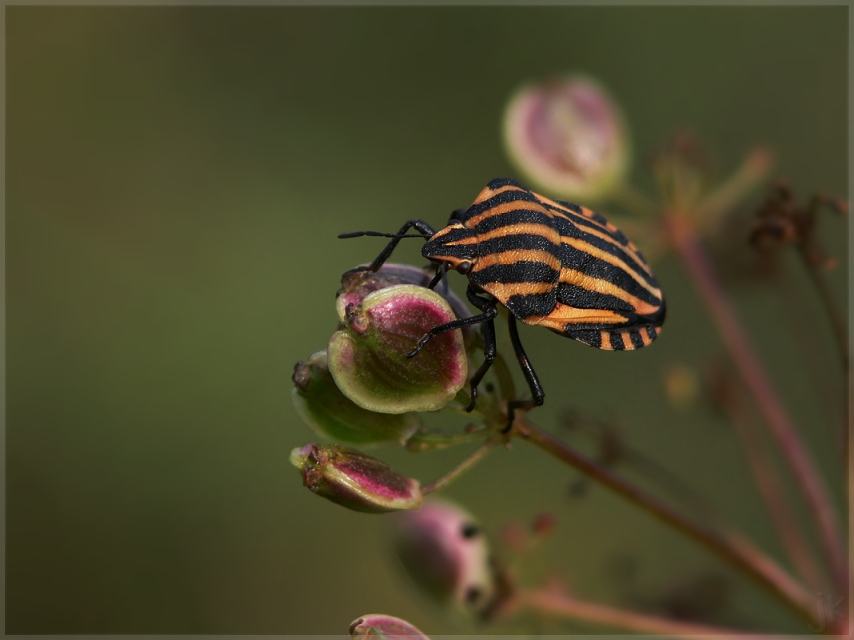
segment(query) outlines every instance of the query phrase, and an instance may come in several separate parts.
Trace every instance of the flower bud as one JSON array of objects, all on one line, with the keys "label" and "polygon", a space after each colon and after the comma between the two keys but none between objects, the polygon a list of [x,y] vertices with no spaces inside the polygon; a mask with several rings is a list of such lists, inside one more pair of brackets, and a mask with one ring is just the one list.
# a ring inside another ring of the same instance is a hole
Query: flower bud
[{"label": "flower bud", "polygon": [[407,357],[424,335],[435,326],[454,320],[455,316],[447,301],[431,290],[408,283],[381,289],[366,295],[358,305],[350,304],[339,310],[344,328],[333,334],[328,346],[328,366],[339,389],[356,404],[366,409],[383,413],[397,413],[438,410],[445,406],[465,384],[468,371],[467,358],[461,334],[456,330],[434,337],[412,358]]},{"label": "flower bud", "polygon": [[295,385],[292,394],[293,403],[300,417],[319,434],[336,441],[358,444],[405,442],[422,424],[417,413],[387,414],[373,412],[356,405],[339,390],[327,366],[327,353],[323,351],[314,354],[305,361],[296,363],[293,379]]},{"label": "flower bud", "polygon": [[350,636],[356,640],[369,640],[373,639],[382,640],[430,640],[427,636],[414,626],[405,620],[383,614],[369,614],[360,617],[351,623],[349,630]]},{"label": "flower bud", "polygon": [[615,190],[624,177],[629,164],[629,147],[627,130],[619,109],[601,86],[588,78],[574,76],[561,78],[522,88],[511,100],[505,112],[504,123],[505,144],[510,158],[531,183],[555,197],[586,201],[602,199]]},{"label": "flower bud", "polygon": [[431,501],[417,511],[400,514],[396,517],[396,534],[395,547],[405,569],[416,585],[437,601],[446,604],[453,604],[466,610],[477,611],[483,610],[491,601],[495,588],[487,540],[479,526],[472,516],[454,504],[444,501]]},{"label": "flower bud", "polygon": [[398,474],[382,461],[354,450],[332,445],[310,444],[293,450],[290,456],[290,462],[301,471],[305,486],[315,493],[336,503],[356,511],[375,513],[418,508],[423,500],[418,481]]},{"label": "flower bud", "polygon": [[[337,308],[340,317],[345,318],[347,307],[360,305],[366,296],[375,291],[392,286],[402,284],[412,284],[424,287],[428,285],[435,275],[433,271],[403,264],[386,263],[376,272],[367,271],[347,272],[342,278],[342,286],[337,295]],[[465,302],[448,286],[448,281],[444,280],[433,289],[447,301],[458,318],[469,317],[471,313]],[[464,327],[464,333],[473,332],[473,327]]]}]

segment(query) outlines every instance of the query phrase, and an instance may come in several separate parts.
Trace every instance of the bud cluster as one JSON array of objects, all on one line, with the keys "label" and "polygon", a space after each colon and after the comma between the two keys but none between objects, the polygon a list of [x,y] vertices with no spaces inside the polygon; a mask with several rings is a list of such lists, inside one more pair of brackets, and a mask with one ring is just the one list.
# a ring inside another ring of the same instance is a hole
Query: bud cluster
[{"label": "bud cluster", "polygon": [[[409,357],[419,340],[434,327],[470,315],[463,301],[440,284],[441,294],[426,287],[434,275],[429,271],[408,266],[390,264],[375,272],[354,270],[345,274],[336,301],[340,328],[331,336],[326,350],[314,353],[305,361],[298,362],[294,368],[292,398],[297,412],[318,435],[336,442],[359,445],[404,444],[424,427],[419,412],[440,410],[453,400],[468,380],[467,344],[472,345],[473,332],[454,330],[434,337],[413,357]],[[310,444],[292,451],[291,461],[301,472],[305,486],[321,496],[354,510],[375,513],[418,508],[422,498],[418,481],[399,475],[383,462],[358,451],[335,445]]]}]

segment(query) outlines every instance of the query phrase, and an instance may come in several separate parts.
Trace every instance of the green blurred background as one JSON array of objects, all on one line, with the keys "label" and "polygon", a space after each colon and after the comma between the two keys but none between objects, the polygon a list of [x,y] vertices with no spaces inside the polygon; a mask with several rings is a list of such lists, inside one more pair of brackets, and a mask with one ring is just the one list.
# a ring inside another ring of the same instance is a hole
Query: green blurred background
[{"label": "green blurred background", "polygon": [[[847,8],[522,8],[9,8],[7,12],[7,633],[344,633],[355,616],[380,611],[406,618],[432,634],[460,629],[410,588],[388,553],[387,519],[347,511],[310,495],[286,460],[291,449],[317,438],[296,416],[289,399],[293,363],[324,347],[336,323],[334,296],[341,272],[376,255],[382,240],[336,240],[338,232],[361,229],[395,230],[404,219],[420,216],[439,226],[453,208],[468,205],[490,178],[512,175],[499,136],[502,107],[518,84],[575,69],[601,79],[624,108],[637,152],[634,176],[649,189],[646,159],[678,126],[689,125],[710,145],[722,175],[734,167],[750,144],[766,143],[779,155],[777,175],[788,176],[801,197],[818,190],[844,195],[847,185]],[[670,306],[666,332],[653,349],[610,355],[526,326],[521,335],[550,397],[533,417],[553,430],[564,407],[616,420],[630,443],[680,475],[777,557],[782,557],[732,427],[699,404],[679,411],[668,402],[662,379],[674,364],[699,369],[722,350],[711,323],[677,262],[668,257],[655,265]],[[551,509],[560,525],[529,571],[530,580],[559,572],[585,597],[650,607],[679,585],[710,572],[726,580],[727,607],[714,614],[720,623],[807,633],[805,624],[710,556],[597,486],[574,498],[566,489],[577,475],[522,444],[495,454],[449,490],[491,529]],[[795,259],[786,259],[785,279],[773,285],[731,281],[734,300],[842,507],[842,463],[829,419],[840,416],[842,385],[827,323]],[[818,398],[781,290],[802,302],[830,403]],[[454,449],[418,456],[391,449],[378,454],[398,468],[427,481],[468,453]],[[846,222],[829,215],[822,219],[822,236],[841,263],[830,281],[846,309]],[[397,258],[421,264],[417,247],[408,245]],[[545,623],[534,632],[587,630]]]}]

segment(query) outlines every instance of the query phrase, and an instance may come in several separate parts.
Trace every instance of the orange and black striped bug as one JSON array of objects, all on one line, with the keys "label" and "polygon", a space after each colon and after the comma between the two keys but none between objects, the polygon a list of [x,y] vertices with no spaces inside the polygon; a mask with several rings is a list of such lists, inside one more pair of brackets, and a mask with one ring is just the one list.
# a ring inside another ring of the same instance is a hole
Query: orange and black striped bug
[{"label": "orange and black striped bug", "polygon": [[[453,211],[447,226],[437,231],[422,220],[408,220],[396,234],[361,232],[341,234],[342,239],[367,235],[393,238],[370,265],[356,269],[375,271],[389,258],[402,237],[425,238],[422,255],[436,265],[437,275],[429,285],[432,289],[450,268],[468,277],[467,299],[483,313],[433,327],[407,356],[414,357],[434,336],[468,325],[483,323],[485,360],[471,378],[471,401],[466,411],[474,410],[478,395],[477,388],[497,355],[494,324],[498,303],[507,308],[511,341],[533,398],[508,402],[509,429],[516,409],[528,409],[543,404],[545,393],[519,340],[516,319],[530,325],[543,326],[559,334],[604,350],[633,350],[650,344],[657,336],[666,314],[661,290],[643,256],[621,231],[599,214],[575,203],[553,200],[533,192],[510,179],[495,179],[488,183],[469,208]],[[419,235],[405,235],[413,227]]]}]

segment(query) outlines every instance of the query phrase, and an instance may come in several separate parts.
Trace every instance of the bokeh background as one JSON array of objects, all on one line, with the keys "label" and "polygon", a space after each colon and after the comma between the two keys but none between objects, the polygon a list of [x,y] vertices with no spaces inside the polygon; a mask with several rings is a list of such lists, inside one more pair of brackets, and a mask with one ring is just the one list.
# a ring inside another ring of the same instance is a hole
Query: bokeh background
[{"label": "bokeh background", "polygon": [[[334,296],[341,272],[376,255],[382,240],[336,240],[338,232],[362,229],[394,230],[410,216],[441,224],[452,209],[469,204],[489,178],[514,174],[501,147],[500,120],[507,98],[523,82],[577,69],[602,81],[622,106],[632,129],[636,184],[651,189],[646,159],[676,128],[688,124],[708,145],[723,176],[755,142],[771,146],[780,160],[774,175],[787,176],[802,197],[818,190],[844,195],[847,187],[847,8],[595,8],[578,7],[358,8],[10,8],[6,9],[7,51],[7,464],[6,631],[12,633],[343,633],[358,614],[380,611],[403,617],[435,635],[462,628],[414,592],[389,554],[387,519],[345,511],[308,493],[287,461],[289,450],[317,438],[297,417],[290,402],[292,364],[324,346],[336,323]],[[668,597],[711,583],[709,615],[719,623],[806,633],[805,624],[713,558],[598,486],[573,496],[574,472],[519,444],[495,454],[446,492],[475,512],[489,531],[549,509],[560,525],[526,573],[532,582],[552,571],[565,576],[584,597],[662,610]],[[732,428],[701,401],[681,409],[668,400],[664,380],[675,365],[697,372],[722,350],[705,311],[675,260],[666,257],[654,265],[669,301],[667,329],[655,347],[630,354],[607,354],[526,326],[521,335],[550,397],[534,418],[591,451],[580,435],[560,431],[559,416],[565,407],[617,422],[629,443],[683,478],[775,556],[782,557]],[[769,283],[733,275],[727,280],[735,302],[843,510],[843,463],[832,422],[840,417],[842,384],[829,327],[797,262],[789,255],[781,278]],[[393,449],[376,452],[399,469],[428,481],[468,453],[465,448],[417,456]],[[846,309],[847,226],[830,214],[821,220],[822,237],[840,262],[830,282]],[[788,320],[791,299],[798,300],[822,377],[803,359],[803,338]],[[585,631],[593,629],[545,623],[534,631]],[[408,245],[397,258],[420,264],[417,246]],[[741,214],[762,201],[758,193]]]}]

